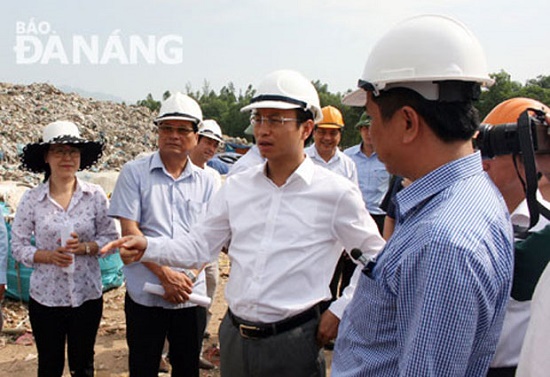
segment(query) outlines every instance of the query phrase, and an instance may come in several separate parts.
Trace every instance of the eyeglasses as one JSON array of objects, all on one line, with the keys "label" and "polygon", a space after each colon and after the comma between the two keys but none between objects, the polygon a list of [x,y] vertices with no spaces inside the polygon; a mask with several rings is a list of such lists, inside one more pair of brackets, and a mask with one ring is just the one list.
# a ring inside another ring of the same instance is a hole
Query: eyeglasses
[{"label": "eyeglasses", "polygon": [[195,132],[193,128],[177,127],[170,126],[166,125],[159,125],[158,128],[160,134],[166,135],[171,134],[174,132],[178,133],[180,135],[188,135]]},{"label": "eyeglasses", "polygon": [[74,147],[68,148],[64,148],[58,147],[60,148],[52,148],[47,152],[55,157],[61,158],[67,155],[72,158],[74,158],[81,155],[81,153],[80,149]]},{"label": "eyeglasses", "polygon": [[280,116],[272,116],[266,117],[258,115],[253,115],[250,119],[250,124],[253,126],[258,126],[263,123],[264,123],[271,127],[276,127],[283,126],[285,122],[297,122],[300,120],[296,118],[287,118]]}]

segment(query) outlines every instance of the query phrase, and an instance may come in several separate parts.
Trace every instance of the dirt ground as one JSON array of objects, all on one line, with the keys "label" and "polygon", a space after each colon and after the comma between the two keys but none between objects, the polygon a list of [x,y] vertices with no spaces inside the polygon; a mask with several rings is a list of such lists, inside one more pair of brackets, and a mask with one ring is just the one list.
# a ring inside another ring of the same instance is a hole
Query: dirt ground
[{"label": "dirt ground", "polygon": [[[2,305],[4,316],[4,329],[0,336],[0,377],[8,376],[33,377],[37,375],[37,353],[30,329],[30,324],[28,320],[26,304],[11,300],[5,299]],[[103,316],[97,338],[95,350],[95,359],[96,377],[119,377],[128,376],[127,359],[128,352],[125,337],[124,296],[125,292],[125,286],[105,292]],[[209,339],[205,339],[204,348],[204,357],[219,366],[218,331],[219,324],[227,308],[223,295],[223,291],[229,272],[229,263],[227,258],[223,253],[220,259],[220,277],[218,287],[212,308],[212,318],[208,326],[208,331],[211,335]],[[219,368],[210,371],[202,370],[201,377],[219,377]],[[331,352],[325,351],[327,358],[327,364],[330,364]],[[66,365],[63,376],[70,376]],[[159,373],[159,376],[169,376],[169,374]]]}]

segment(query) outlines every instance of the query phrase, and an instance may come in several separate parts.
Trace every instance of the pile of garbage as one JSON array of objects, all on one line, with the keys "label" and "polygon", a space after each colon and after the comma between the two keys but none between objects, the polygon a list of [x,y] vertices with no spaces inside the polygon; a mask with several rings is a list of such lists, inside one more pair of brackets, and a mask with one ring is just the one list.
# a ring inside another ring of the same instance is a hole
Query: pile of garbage
[{"label": "pile of garbage", "polygon": [[93,169],[98,170],[118,170],[123,164],[142,152],[154,150],[156,141],[155,127],[151,121],[154,115],[148,108],[86,98],[74,93],[65,93],[49,84],[39,83],[28,85],[16,85],[0,82],[0,179],[5,180],[23,181],[35,185],[42,177],[19,169],[19,155],[26,144],[40,140],[43,127],[49,123],[58,120],[69,120],[77,124],[84,138],[105,141],[105,148],[103,157]]},{"label": "pile of garbage", "polygon": [[[107,101],[101,101],[83,97],[75,93],[66,93],[47,83],[36,83],[29,85],[17,85],[6,83],[0,83],[0,180],[22,182],[33,186],[41,181],[42,176],[19,169],[19,155],[26,144],[40,140],[43,127],[49,123],[58,120],[68,120],[77,124],[84,138],[92,140],[102,140],[105,144],[103,156],[96,166],[92,167],[91,171],[118,171],[124,163],[133,159],[141,153],[155,150],[157,135],[152,120],[156,115],[147,108],[135,105],[129,105]],[[226,139],[241,143],[247,140]]]}]

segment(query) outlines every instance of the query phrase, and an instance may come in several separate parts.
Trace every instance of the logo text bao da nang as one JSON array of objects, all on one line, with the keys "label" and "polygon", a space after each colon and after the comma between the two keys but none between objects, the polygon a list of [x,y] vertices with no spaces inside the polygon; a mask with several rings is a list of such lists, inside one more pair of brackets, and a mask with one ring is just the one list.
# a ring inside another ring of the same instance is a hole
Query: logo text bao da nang
[{"label": "logo text bao da nang", "polygon": [[178,64],[183,62],[183,37],[176,35],[167,35],[159,37],[152,35],[143,36],[137,35],[123,36],[120,30],[116,30],[106,37],[100,37],[96,35],[83,35],[75,34],[69,37],[62,37],[53,31],[49,22],[43,21],[36,21],[32,17],[28,22],[16,21],[16,37],[14,49],[17,64],[46,64],[50,63],[71,64],[75,65],[84,63],[101,65],[110,64],[133,65],[142,63],[151,64]]}]

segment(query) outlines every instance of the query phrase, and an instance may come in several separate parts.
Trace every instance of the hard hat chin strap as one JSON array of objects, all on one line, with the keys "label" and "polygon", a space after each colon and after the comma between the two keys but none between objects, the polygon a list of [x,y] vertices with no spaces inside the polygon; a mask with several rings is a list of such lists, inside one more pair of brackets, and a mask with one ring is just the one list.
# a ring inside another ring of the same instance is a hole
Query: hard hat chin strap
[{"label": "hard hat chin strap", "polygon": [[481,92],[481,85],[475,82],[459,81],[452,80],[454,81],[443,81],[435,82],[439,87],[439,102],[465,102],[473,100],[478,100],[480,96]]}]

